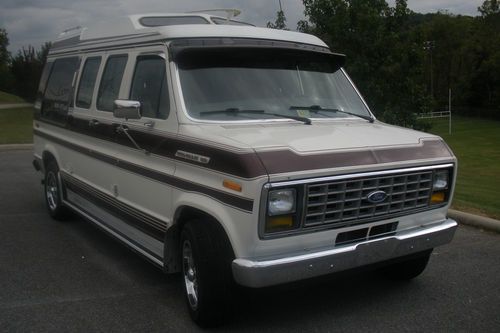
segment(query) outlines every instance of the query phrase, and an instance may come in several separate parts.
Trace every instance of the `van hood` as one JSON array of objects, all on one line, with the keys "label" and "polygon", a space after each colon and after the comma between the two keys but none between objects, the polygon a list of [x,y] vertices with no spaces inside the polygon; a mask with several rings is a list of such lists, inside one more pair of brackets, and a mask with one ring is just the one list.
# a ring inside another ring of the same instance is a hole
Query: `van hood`
[{"label": "van hood", "polygon": [[310,125],[294,124],[278,124],[243,126],[219,126],[218,133],[226,138],[247,146],[259,151],[286,148],[298,153],[314,153],[326,151],[388,146],[417,144],[424,138],[439,138],[433,135],[377,122],[372,124],[367,122],[347,122],[333,123],[329,122]]}]

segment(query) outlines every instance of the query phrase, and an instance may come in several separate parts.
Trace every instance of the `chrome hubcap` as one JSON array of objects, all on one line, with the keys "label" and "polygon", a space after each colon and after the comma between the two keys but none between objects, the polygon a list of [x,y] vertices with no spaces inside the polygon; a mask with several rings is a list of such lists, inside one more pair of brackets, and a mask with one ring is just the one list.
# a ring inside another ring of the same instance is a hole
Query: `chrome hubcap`
[{"label": "chrome hubcap", "polygon": [[198,304],[198,283],[197,278],[196,269],[193,258],[191,245],[189,241],[185,240],[183,244],[182,252],[183,264],[183,269],[184,281],[187,295],[189,303],[192,309],[196,311]]},{"label": "chrome hubcap", "polygon": [[46,194],[48,205],[51,210],[55,210],[57,208],[58,196],[58,189],[56,175],[51,171],[50,170],[47,174],[46,183]]}]

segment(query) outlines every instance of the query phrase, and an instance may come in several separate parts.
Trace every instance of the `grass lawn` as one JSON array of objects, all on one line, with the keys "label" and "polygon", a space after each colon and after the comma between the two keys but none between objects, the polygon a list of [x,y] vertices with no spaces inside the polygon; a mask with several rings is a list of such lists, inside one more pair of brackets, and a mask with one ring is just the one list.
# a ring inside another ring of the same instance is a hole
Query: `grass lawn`
[{"label": "grass lawn", "polygon": [[32,126],[33,114],[33,108],[17,108],[15,109],[0,109],[0,144],[29,143],[33,142]]},{"label": "grass lawn", "polygon": [[25,103],[25,101],[19,97],[11,94],[0,91],[0,104],[17,103]]},{"label": "grass lawn", "polygon": [[495,121],[461,117],[452,117],[452,135],[448,134],[448,119],[434,120],[431,132],[441,136],[448,144],[454,152],[458,159],[458,176],[453,204],[453,208],[495,218],[500,220],[500,121]]}]

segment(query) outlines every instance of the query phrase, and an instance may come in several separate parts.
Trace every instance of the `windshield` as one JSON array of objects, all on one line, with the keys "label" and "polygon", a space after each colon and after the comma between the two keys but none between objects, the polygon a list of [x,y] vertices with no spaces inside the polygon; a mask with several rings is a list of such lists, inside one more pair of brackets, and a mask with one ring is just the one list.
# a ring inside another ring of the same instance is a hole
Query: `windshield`
[{"label": "windshield", "polygon": [[219,121],[235,121],[273,119],[279,119],[279,115],[312,118],[341,118],[357,116],[371,117],[369,111],[340,67],[340,60],[332,55],[316,52],[310,52],[264,48],[260,49],[240,49],[208,48],[180,54],[177,61],[184,100],[187,111],[191,117],[202,120]]}]

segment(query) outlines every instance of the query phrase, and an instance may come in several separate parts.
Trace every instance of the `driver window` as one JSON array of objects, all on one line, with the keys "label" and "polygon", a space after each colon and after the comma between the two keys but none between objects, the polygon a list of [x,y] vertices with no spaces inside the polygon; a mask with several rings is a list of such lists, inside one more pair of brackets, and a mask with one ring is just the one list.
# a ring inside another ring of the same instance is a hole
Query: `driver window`
[{"label": "driver window", "polygon": [[143,117],[165,119],[168,117],[170,105],[166,80],[166,66],[164,58],[156,55],[150,55],[146,56],[139,56],[137,60],[130,93],[130,100],[135,100],[141,102],[141,113]]}]

